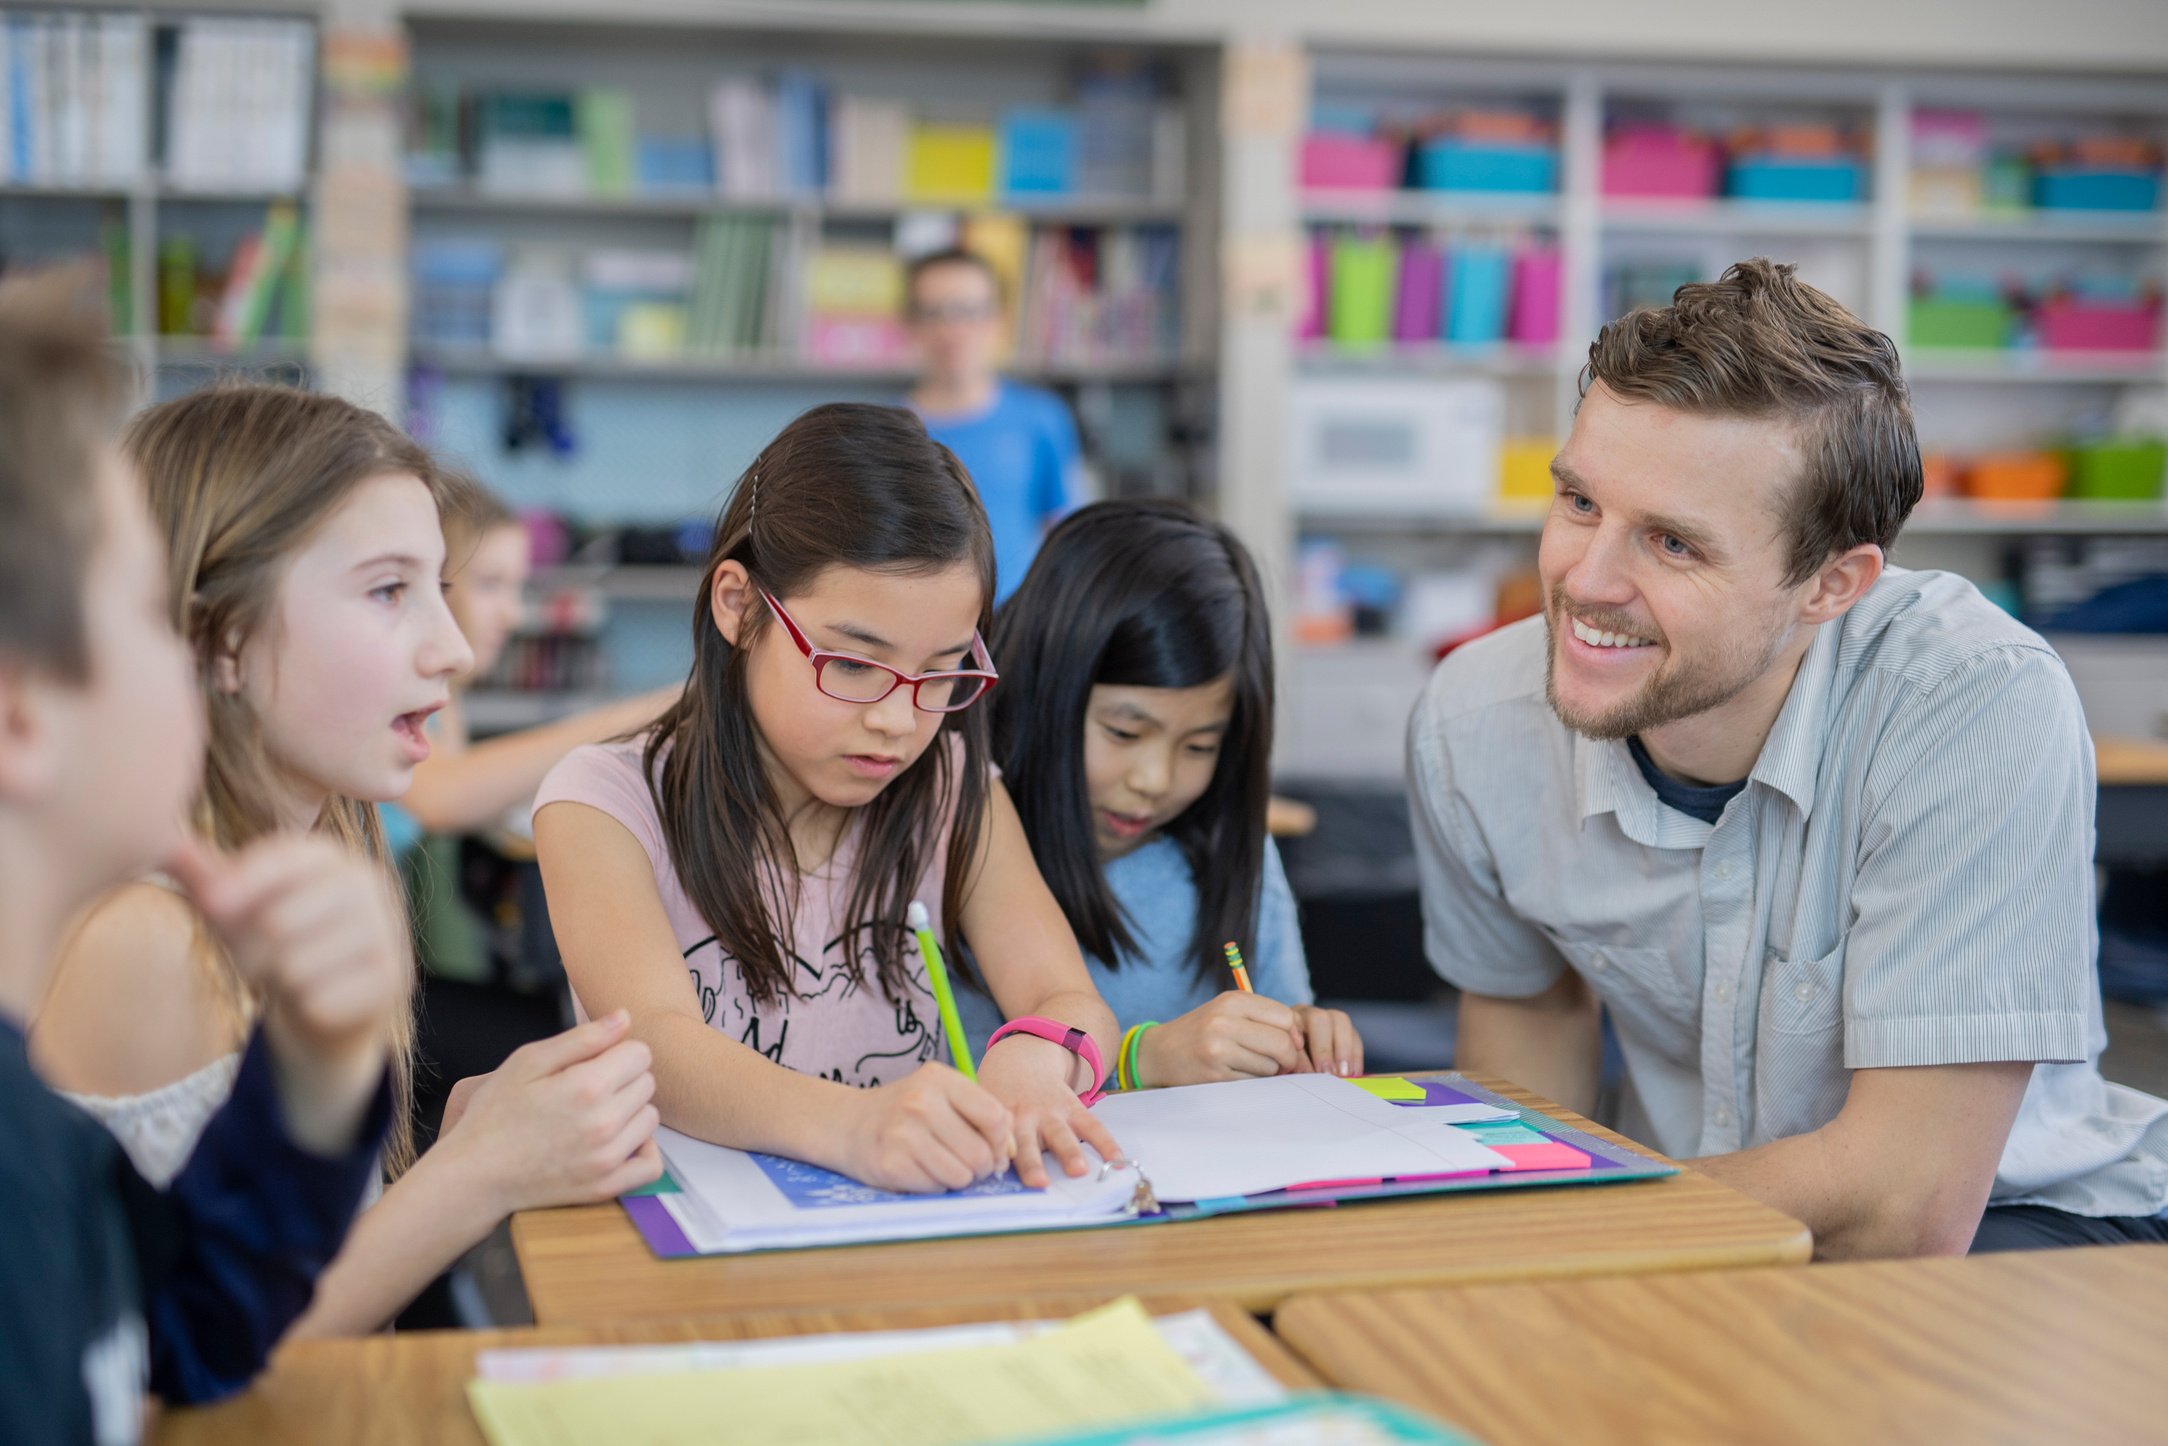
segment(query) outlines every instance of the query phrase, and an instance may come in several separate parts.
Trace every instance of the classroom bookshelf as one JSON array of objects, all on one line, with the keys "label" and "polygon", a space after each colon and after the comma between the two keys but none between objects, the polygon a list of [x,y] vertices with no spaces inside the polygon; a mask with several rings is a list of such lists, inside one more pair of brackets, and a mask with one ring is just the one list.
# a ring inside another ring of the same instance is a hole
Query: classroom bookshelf
[{"label": "classroom bookshelf", "polygon": [[10,8],[0,13],[0,270],[86,256],[103,260],[114,322],[153,395],[185,389],[212,373],[247,372],[305,382],[310,321],[307,231],[316,65],[316,26],[308,15],[191,13],[116,9],[38,10]]},{"label": "classroom bookshelf", "polygon": [[[565,561],[536,577],[535,631],[572,616],[600,645],[609,686],[657,683],[681,669],[697,539],[621,552],[609,533],[705,518],[759,445],[794,413],[825,400],[896,400],[913,376],[900,316],[902,255],[960,241],[993,256],[1011,306],[1010,376],[1060,392],[1076,413],[1096,489],[1104,495],[1175,495],[1214,506],[1218,58],[1210,46],[1121,35],[993,35],[939,25],[527,21],[435,9],[408,17],[412,108],[405,180],[410,237],[409,424],[474,467],[515,504],[561,513],[574,535]],[[475,696],[481,725],[510,726],[587,702],[591,687],[521,687],[517,672]],[[503,417],[538,398],[571,437],[503,446]]]},{"label": "classroom bookshelf", "polygon": [[[1280,478],[1290,520],[1280,605],[1290,618],[1289,698],[1330,694],[1336,705],[1314,717],[1291,705],[1281,766],[1294,774],[1398,780],[1404,722],[1441,642],[1479,626],[1511,598],[1525,606],[1548,487],[1543,464],[1570,426],[1588,339],[1604,321],[1752,254],[1782,259],[1901,343],[1933,492],[1907,528],[1896,561],[1963,571],[2030,615],[2077,590],[2076,577],[2168,569],[2168,511],[2150,453],[2151,487],[2036,477],[2005,462],[2097,438],[2168,433],[2168,358],[2160,325],[2160,289],[2168,271],[2168,214],[2158,194],[2161,150],[2168,145],[2168,90],[2156,81],[1994,74],[1493,59],[1313,47],[1308,54],[1310,114],[1289,166],[1304,272],[1282,392],[1229,405],[1228,426],[1265,411],[1297,419]],[[1379,457],[1472,446],[1462,434],[1397,433],[1352,378],[1401,389],[1409,415],[1484,404],[1468,482],[1401,500],[1365,483],[1363,467]],[[2061,192],[2049,206],[2044,177],[2079,151],[2152,172],[2148,195]],[[1468,324],[1449,296],[1463,278],[1488,295],[1489,313]],[[1354,437],[1352,466],[1333,460],[1332,427]],[[1334,313],[1335,285],[1356,311]],[[2064,326],[2072,302],[2094,310]]]}]

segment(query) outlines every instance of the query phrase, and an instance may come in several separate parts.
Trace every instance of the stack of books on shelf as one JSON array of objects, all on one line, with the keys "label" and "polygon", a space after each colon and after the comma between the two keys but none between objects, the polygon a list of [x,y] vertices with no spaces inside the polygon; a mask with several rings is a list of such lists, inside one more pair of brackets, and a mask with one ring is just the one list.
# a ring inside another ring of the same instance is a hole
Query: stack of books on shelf
[{"label": "stack of books on shelf", "polygon": [[149,42],[148,25],[141,16],[110,14],[31,15],[15,13],[0,22],[0,183],[43,186],[129,186],[138,181],[146,165]]},{"label": "stack of books on shelf", "polygon": [[1178,354],[1180,241],[1173,228],[1157,227],[1111,230],[1045,227],[1033,234],[1026,262],[1017,331],[1017,355],[1022,362],[1052,366],[1157,363],[1171,361]]},{"label": "stack of books on shelf", "polygon": [[271,339],[299,343],[308,336],[309,284],[305,226],[293,204],[281,202],[270,205],[262,228],[241,238],[222,269],[206,267],[192,235],[169,234],[160,243],[158,259],[158,317],[163,337],[208,339],[214,351],[229,352]]},{"label": "stack of books on shelf", "polygon": [[486,90],[424,85],[417,91],[409,132],[408,175],[416,187],[449,187],[470,181],[482,190],[507,195],[594,196],[710,194],[739,203],[832,201],[864,205],[915,203],[968,207],[1052,201],[1071,197],[1180,199],[1185,138],[1180,111],[1166,100],[1157,74],[1148,70],[1092,72],[1079,78],[1071,105],[1012,107],[990,114],[926,114],[899,100],[836,94],[813,72],[788,68],[768,79],[734,78],[719,81],[708,94],[706,134],[659,134],[641,129],[636,95],[613,88]]},{"label": "stack of books on shelf", "polygon": [[179,24],[164,114],[167,179],[180,189],[298,191],[306,178],[314,93],[315,31],[307,22],[276,19],[189,19]]}]

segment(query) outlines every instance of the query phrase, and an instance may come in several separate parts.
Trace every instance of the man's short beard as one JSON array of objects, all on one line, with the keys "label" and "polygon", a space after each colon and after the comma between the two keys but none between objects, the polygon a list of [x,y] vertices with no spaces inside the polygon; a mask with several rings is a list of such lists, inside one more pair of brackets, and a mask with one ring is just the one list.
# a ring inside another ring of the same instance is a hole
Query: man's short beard
[{"label": "man's short beard", "polygon": [[1752,655],[1727,653],[1711,661],[1708,667],[1667,675],[1662,666],[1639,690],[1606,712],[1589,715],[1571,713],[1563,703],[1557,685],[1557,659],[1561,645],[1562,609],[1551,599],[1544,614],[1548,630],[1546,660],[1546,696],[1555,716],[1570,730],[1596,741],[1621,740],[1720,707],[1738,695],[1764,674],[1787,643],[1784,630],[1773,631]]}]

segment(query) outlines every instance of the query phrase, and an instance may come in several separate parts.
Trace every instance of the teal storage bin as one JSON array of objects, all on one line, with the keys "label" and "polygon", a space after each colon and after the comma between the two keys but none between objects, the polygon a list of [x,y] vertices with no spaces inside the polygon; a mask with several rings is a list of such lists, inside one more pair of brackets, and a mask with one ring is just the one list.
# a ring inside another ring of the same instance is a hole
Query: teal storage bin
[{"label": "teal storage bin", "polygon": [[1473,143],[1451,138],[1439,138],[1421,143],[1416,152],[1414,169],[1417,186],[1431,190],[1524,193],[1553,193],[1557,188],[1558,155],[1551,147],[1506,145],[1493,142]]},{"label": "teal storage bin", "polygon": [[1865,167],[1856,159],[1806,160],[1771,157],[1743,157],[1733,161],[1727,175],[1727,194],[1736,199],[1777,201],[1854,202],[1865,198]]},{"label": "teal storage bin", "polygon": [[1510,288],[1511,256],[1504,247],[1474,245],[1455,247],[1450,254],[1445,339],[1452,344],[1483,345],[1499,342],[1505,334]]},{"label": "teal storage bin", "polygon": [[2160,174],[2148,170],[2072,169],[2042,170],[2033,179],[2033,201],[2041,209],[2064,209],[2144,212],[2158,209],[2160,197]]}]

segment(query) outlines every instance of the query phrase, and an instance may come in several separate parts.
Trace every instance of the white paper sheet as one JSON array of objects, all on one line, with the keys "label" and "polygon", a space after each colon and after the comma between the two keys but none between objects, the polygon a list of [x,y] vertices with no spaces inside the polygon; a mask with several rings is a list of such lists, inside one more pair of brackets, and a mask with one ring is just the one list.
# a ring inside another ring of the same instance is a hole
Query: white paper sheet
[{"label": "white paper sheet", "polygon": [[1093,1110],[1143,1172],[1162,1204],[1241,1196],[1305,1184],[1509,1169],[1512,1162],[1445,1123],[1442,1108],[1404,1108],[1374,1097],[1348,1081],[1330,1075],[1300,1074],[1110,1095]]}]

